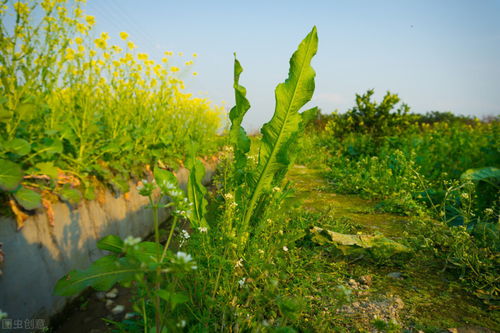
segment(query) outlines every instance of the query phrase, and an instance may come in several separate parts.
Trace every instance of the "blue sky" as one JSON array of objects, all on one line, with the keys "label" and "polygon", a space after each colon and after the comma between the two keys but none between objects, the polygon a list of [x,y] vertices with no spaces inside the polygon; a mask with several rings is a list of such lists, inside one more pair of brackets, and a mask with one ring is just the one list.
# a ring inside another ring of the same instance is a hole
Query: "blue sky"
[{"label": "blue sky", "polygon": [[318,28],[319,50],[312,64],[317,73],[315,96],[309,106],[319,106],[325,114],[338,109],[341,113],[353,105],[355,94],[374,88],[378,100],[389,90],[397,94],[416,112],[436,110],[479,116],[500,114],[500,1],[423,0],[415,1],[332,1],[232,1],[88,0],[86,12],[96,17],[98,32],[107,31],[116,40],[120,31],[127,31],[140,50],[160,59],[164,50],[184,52],[183,62],[190,59],[190,55],[195,52],[199,54],[192,69],[200,74],[194,77],[188,73],[184,74],[188,90],[199,96],[205,96],[217,103],[224,101],[229,109],[234,103],[232,84],[233,52],[237,55],[244,69],[240,83],[246,87],[252,107],[248,113],[244,124],[247,129],[255,129],[269,120],[274,110],[274,87],[287,77],[289,58],[299,43],[315,24]]}]

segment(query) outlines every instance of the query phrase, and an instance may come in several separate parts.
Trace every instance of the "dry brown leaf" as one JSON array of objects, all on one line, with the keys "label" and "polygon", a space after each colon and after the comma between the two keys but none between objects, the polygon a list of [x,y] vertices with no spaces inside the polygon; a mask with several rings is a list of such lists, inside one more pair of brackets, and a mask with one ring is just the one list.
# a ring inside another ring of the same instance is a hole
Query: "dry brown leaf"
[{"label": "dry brown leaf", "polygon": [[106,201],[106,197],[104,188],[101,186],[97,186],[96,189],[96,198],[100,205],[102,206]]},{"label": "dry brown leaf", "polygon": [[55,218],[54,212],[51,201],[45,198],[42,198],[42,205],[44,206],[46,213],[50,226],[54,226]]},{"label": "dry brown leaf", "polygon": [[50,180],[51,178],[47,175],[26,175],[22,178],[27,179],[35,179]]},{"label": "dry brown leaf", "polygon": [[21,210],[13,199],[10,199],[9,202],[11,208],[16,218],[17,226],[17,230],[20,230],[24,225],[24,223],[29,216]]}]

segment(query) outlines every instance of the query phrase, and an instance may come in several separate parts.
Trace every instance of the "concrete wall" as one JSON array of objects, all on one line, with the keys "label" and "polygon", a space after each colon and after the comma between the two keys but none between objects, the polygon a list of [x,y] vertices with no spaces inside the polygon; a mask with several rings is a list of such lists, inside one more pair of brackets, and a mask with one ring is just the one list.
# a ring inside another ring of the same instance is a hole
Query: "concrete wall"
[{"label": "concrete wall", "polygon": [[[147,208],[147,198],[140,196],[135,185],[131,183],[130,192],[127,198],[123,196],[116,197],[107,190],[103,204],[96,201],[83,201],[75,208],[61,202],[53,205],[55,216],[54,226],[50,226],[45,212],[41,210],[30,216],[21,230],[17,231],[14,218],[0,217],[0,241],[3,245],[5,260],[0,278],[0,310],[8,313],[10,319],[46,319],[62,310],[70,299],[53,295],[53,289],[57,281],[71,269],[84,269],[105,253],[96,248],[96,241],[107,235],[114,234],[123,238],[129,235],[143,238],[152,233],[153,223],[151,210]],[[180,169],[176,174],[182,188],[186,186],[188,173],[186,169]],[[210,179],[215,169],[215,163],[206,165],[207,172],[205,182]],[[161,220],[167,219],[167,211],[161,211]]]}]

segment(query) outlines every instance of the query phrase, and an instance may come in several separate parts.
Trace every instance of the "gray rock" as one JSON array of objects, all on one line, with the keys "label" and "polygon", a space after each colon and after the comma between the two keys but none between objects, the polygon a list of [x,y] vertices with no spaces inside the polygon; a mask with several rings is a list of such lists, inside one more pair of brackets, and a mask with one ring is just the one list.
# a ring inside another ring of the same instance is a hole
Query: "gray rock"
[{"label": "gray rock", "polygon": [[125,314],[124,318],[125,320],[130,319],[135,317],[137,315],[134,313],[129,312]]},{"label": "gray rock", "polygon": [[125,308],[123,305],[116,305],[111,311],[113,315],[117,315],[123,312],[124,312]]},{"label": "gray rock", "polygon": [[107,300],[106,301],[106,308],[110,309],[111,308],[113,307],[114,303],[114,301],[109,299]]},{"label": "gray rock", "polygon": [[106,293],[104,292],[96,292],[95,295],[98,300],[103,301],[105,299],[106,295]]},{"label": "gray rock", "polygon": [[109,299],[113,299],[117,297],[118,295],[118,290],[115,288],[113,288],[113,289],[105,294],[105,297]]}]

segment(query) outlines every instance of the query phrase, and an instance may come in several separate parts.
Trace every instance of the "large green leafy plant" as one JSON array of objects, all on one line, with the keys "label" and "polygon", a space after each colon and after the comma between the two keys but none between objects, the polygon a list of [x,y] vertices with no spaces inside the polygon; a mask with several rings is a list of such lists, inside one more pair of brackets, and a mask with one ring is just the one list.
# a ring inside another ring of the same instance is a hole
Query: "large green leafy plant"
[{"label": "large green leafy plant", "polygon": [[[234,84],[236,105],[232,108],[229,115],[231,122],[228,138],[229,144],[220,166],[220,177],[214,182],[219,186],[208,205],[212,208],[207,215],[208,233],[194,233],[189,245],[190,253],[195,253],[199,268],[197,272],[202,286],[194,302],[209,305],[209,311],[198,313],[200,325],[217,329],[230,327],[242,329],[264,329],[261,324],[267,314],[249,314],[242,317],[241,313],[250,307],[271,307],[270,314],[276,320],[275,327],[285,327],[288,319],[296,318],[303,302],[288,295],[283,295],[276,286],[279,276],[273,261],[292,247],[295,239],[302,236],[302,232],[289,226],[286,214],[280,214],[290,192],[288,185],[283,186],[283,180],[296,155],[298,141],[308,120],[317,113],[315,108],[299,113],[300,109],[312,98],[315,85],[314,81],[315,73],[310,63],[317,50],[318,39],[315,27],[301,43],[291,58],[288,78],[275,89],[276,108],[272,119],[262,127],[260,141],[249,138],[241,125],[246,112],[251,108],[246,96],[246,90],[238,81],[243,70],[239,60],[234,61]],[[251,153],[258,149],[257,157]],[[207,302],[206,294],[211,296]]]},{"label": "large green leafy plant", "polygon": [[[228,172],[224,172],[223,185],[219,190],[220,197],[209,204],[206,190],[201,183],[205,172],[203,164],[192,156],[187,163],[190,172],[186,195],[178,188],[174,175],[157,167],[154,172],[155,182],[145,183],[140,193],[149,197],[154,218],[155,242],[141,242],[133,239],[123,240],[115,236],[109,236],[99,241],[98,247],[113,253],[94,262],[87,270],[71,272],[59,281],[55,290],[58,295],[74,295],[91,286],[99,290],[106,290],[116,283],[136,286],[135,309],[143,317],[140,325],[146,331],[177,330],[180,317],[182,325],[190,325],[196,331],[215,326],[224,330],[225,324],[239,325],[234,309],[239,306],[237,301],[246,302],[259,295],[266,295],[259,302],[273,304],[283,320],[279,326],[285,326],[286,318],[295,318],[300,308],[300,301],[276,292],[275,282],[268,279],[268,274],[261,274],[261,263],[269,264],[279,248],[288,249],[285,242],[297,236],[288,229],[286,235],[281,229],[286,228],[286,220],[272,222],[289,191],[281,186],[284,177],[295,156],[295,145],[314,109],[302,113],[298,111],[313,97],[315,73],[310,64],[317,50],[318,37],[315,26],[302,42],[291,58],[288,79],[276,87],[276,107],[273,118],[263,126],[258,162],[254,163],[249,155],[251,142],[241,125],[244,115],[250,107],[245,90],[238,82],[243,68],[236,59],[234,82],[236,105],[230,112],[231,125],[229,139],[234,154],[228,157]],[[152,194],[157,187],[170,199],[166,205],[174,208],[174,217],[165,245],[160,240],[158,210],[165,205]],[[171,249],[173,235],[179,218],[189,219],[193,233],[180,242],[196,259],[196,266],[191,257],[183,252],[173,253]],[[264,288],[247,289],[242,287],[252,279],[263,282]],[[249,328],[257,328],[247,323],[240,323]],[[221,324],[214,323],[214,315]],[[255,249],[264,244],[265,249]]]}]

